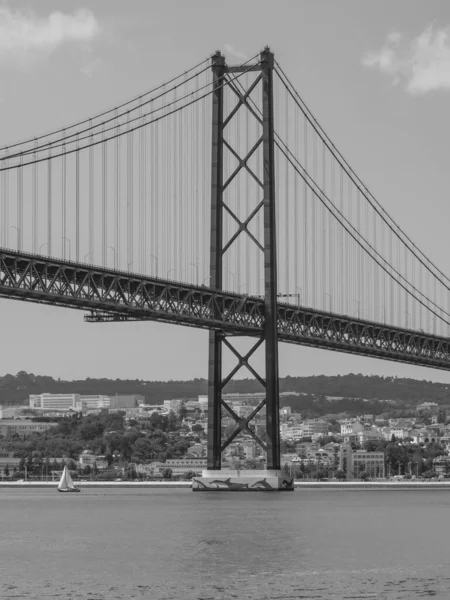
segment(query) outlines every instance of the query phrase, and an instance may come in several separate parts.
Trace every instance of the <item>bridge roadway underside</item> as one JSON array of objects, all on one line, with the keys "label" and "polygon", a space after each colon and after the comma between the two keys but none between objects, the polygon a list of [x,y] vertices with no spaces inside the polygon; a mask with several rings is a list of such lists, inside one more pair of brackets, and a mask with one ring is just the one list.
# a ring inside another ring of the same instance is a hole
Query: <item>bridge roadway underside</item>
[{"label": "bridge roadway underside", "polygon": [[[222,291],[124,272],[0,248],[0,297],[58,306],[93,311],[84,318],[90,322],[142,320],[153,320],[200,328],[221,330],[227,334],[257,336],[261,334],[264,320],[264,299]],[[305,307],[279,303],[277,308],[279,341],[441,369],[450,371],[450,339],[321,311]]]}]

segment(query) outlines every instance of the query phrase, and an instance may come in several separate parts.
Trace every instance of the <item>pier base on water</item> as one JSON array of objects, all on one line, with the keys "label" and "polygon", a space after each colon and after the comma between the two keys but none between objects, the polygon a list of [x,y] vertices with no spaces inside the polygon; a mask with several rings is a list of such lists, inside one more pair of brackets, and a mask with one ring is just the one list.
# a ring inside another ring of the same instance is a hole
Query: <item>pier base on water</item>
[{"label": "pier base on water", "polygon": [[276,470],[266,470],[262,471],[250,470],[204,470],[201,477],[194,477],[192,480],[192,491],[239,491],[243,492],[258,491],[294,491],[294,482],[293,478],[285,475],[280,471]]}]

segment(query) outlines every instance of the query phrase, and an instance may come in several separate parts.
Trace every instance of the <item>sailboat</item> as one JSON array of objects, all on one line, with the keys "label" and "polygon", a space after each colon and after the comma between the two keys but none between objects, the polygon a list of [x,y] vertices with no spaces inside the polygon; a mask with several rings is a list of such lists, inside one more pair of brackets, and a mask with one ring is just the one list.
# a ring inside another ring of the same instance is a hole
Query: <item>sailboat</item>
[{"label": "sailboat", "polygon": [[58,488],[57,488],[59,492],[80,492],[80,488],[74,485],[69,470],[67,466],[65,466],[59,483]]}]

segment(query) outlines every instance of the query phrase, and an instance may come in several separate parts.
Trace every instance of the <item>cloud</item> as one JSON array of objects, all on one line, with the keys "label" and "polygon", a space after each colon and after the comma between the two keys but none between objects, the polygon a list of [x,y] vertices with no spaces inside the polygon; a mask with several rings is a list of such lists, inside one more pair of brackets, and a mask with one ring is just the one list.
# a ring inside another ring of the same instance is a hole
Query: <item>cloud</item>
[{"label": "cloud", "polygon": [[15,60],[23,61],[29,58],[35,58],[37,54],[49,54],[66,42],[88,42],[97,37],[101,32],[101,28],[94,14],[89,9],[81,9],[72,14],[66,14],[59,11],[52,12],[46,17],[40,17],[31,11],[14,11],[6,5],[1,5],[0,10],[0,60],[4,61]]},{"label": "cloud", "polygon": [[409,93],[414,94],[421,94],[438,90],[450,90],[450,41],[449,37],[450,27],[435,30],[431,24],[417,37],[407,43],[402,34],[396,31],[389,34],[384,45],[378,52],[368,53],[362,58],[362,63],[365,67],[378,69],[382,73],[391,77],[394,85],[402,82]]},{"label": "cloud", "polygon": [[231,45],[229,44],[225,44],[224,47],[225,52],[238,59],[246,61],[250,58],[242,52],[236,49]]}]

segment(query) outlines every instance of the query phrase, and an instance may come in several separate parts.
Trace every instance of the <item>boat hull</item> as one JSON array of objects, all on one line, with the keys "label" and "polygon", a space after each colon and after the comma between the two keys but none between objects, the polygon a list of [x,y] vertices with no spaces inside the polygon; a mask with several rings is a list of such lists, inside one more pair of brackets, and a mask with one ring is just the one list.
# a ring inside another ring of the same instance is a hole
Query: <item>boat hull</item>
[{"label": "boat hull", "polygon": [[58,489],[58,492],[63,493],[73,493],[82,491],[78,488],[73,488],[75,489],[62,489],[64,490]]}]

